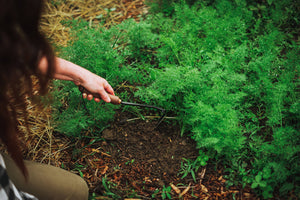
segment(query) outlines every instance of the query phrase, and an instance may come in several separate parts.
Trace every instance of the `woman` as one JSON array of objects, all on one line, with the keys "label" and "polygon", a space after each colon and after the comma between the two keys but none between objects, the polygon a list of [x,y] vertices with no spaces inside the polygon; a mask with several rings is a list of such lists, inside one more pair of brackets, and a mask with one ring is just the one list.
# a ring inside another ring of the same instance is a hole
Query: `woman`
[{"label": "woman", "polygon": [[[47,83],[51,78],[72,81],[77,85],[81,85],[92,93],[97,93],[106,102],[110,102],[110,98],[108,94],[114,95],[114,91],[106,80],[77,65],[62,59],[55,57],[49,45],[39,30],[39,22],[41,14],[42,0],[0,0],[0,131],[0,138],[7,148],[9,155],[0,154],[0,199],[35,199],[34,196],[39,199],[88,199],[88,188],[86,183],[81,177],[56,167],[35,163],[28,161],[23,161],[20,147],[18,139],[17,118],[22,117],[26,119],[26,105],[25,100],[33,95],[33,89],[31,79],[32,75],[38,78],[40,85],[39,90],[41,94],[45,94],[47,90]],[[83,94],[89,101],[94,97],[90,94]],[[95,101],[101,101],[95,97]],[[21,117],[18,111],[21,110]]]}]

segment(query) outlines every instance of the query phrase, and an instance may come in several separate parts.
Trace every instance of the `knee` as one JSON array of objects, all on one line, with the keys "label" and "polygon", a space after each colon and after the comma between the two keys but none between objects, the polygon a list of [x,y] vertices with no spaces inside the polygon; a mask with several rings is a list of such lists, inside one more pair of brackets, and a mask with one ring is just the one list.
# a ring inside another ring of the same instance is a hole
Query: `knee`
[{"label": "knee", "polygon": [[80,188],[82,189],[82,193],[83,199],[88,199],[89,193],[89,188],[85,180],[84,179],[80,179],[82,180],[81,187]]},{"label": "knee", "polygon": [[88,200],[89,192],[89,188],[85,180],[82,178],[78,176],[77,180],[76,181],[75,187],[73,187],[72,196],[70,199],[75,200]]}]

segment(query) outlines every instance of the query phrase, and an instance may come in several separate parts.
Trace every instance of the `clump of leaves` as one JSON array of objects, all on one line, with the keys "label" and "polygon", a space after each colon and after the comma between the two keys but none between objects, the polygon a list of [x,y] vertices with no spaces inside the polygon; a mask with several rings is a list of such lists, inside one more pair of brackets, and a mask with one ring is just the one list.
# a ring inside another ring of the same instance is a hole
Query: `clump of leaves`
[{"label": "clump of leaves", "polygon": [[[298,91],[297,93],[300,61],[296,51],[299,55],[299,47],[290,35],[282,31],[279,18],[274,18],[274,10],[283,10],[286,5],[270,1],[268,7],[271,11],[262,7],[254,9],[245,2],[216,1],[209,6],[202,4],[191,7],[184,4],[176,4],[172,18],[164,18],[161,14],[153,17],[153,30],[158,32],[161,45],[156,54],[160,68],[154,69],[155,79],[151,85],[138,91],[137,95],[145,101],[156,103],[178,115],[182,125],[182,133],[189,133],[197,143],[197,147],[205,152],[209,157],[220,161],[228,167],[230,173],[229,177],[236,180],[235,184],[249,184],[261,195],[266,198],[271,198],[277,187],[283,196],[292,190],[299,192],[299,180],[295,177],[299,171],[296,166],[299,165],[299,147],[288,139],[299,136],[299,122],[299,113]],[[270,172],[270,176],[259,176],[266,171]]]},{"label": "clump of leaves", "polygon": [[190,174],[195,182],[196,182],[196,174],[201,166],[203,166],[207,165],[207,162],[209,158],[207,155],[203,154],[203,152],[199,151],[201,152],[199,156],[198,156],[196,160],[192,161],[191,159],[182,158],[183,160],[181,163],[181,168],[178,174],[179,176],[179,174],[183,175],[181,177],[182,179],[186,177],[186,176]]},{"label": "clump of leaves", "polygon": [[[141,66],[136,64],[137,60],[151,60],[146,53],[156,46],[155,40],[156,36],[149,31],[149,23],[143,22],[138,24],[132,20],[127,21],[110,29],[106,29],[100,26],[91,27],[89,23],[82,20],[66,21],[67,26],[71,26],[76,39],[69,47],[62,49],[61,56],[66,59],[79,65],[106,79],[114,88],[122,87],[123,83],[131,84],[138,83],[147,83],[151,78],[148,71],[149,63]],[[54,84],[54,90],[53,95],[55,98],[55,102],[52,107],[54,111],[53,115],[54,123],[56,130],[67,135],[72,136],[80,137],[88,132],[97,134],[102,131],[113,118],[116,107],[110,104],[90,102],[82,99],[79,91],[75,84],[57,80]],[[127,97],[127,94],[117,93],[121,97]]]}]

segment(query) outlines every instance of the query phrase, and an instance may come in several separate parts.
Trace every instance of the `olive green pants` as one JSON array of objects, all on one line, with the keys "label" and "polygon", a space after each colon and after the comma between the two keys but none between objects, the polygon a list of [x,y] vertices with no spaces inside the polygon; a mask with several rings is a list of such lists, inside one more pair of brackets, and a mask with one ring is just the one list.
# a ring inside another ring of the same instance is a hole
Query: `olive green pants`
[{"label": "olive green pants", "polygon": [[85,181],[81,177],[77,175],[57,167],[52,166],[44,164],[37,163],[30,161],[24,161],[28,171],[28,178],[27,182],[20,170],[15,163],[9,156],[2,154],[6,165],[8,175],[16,187],[20,190],[26,192],[35,196],[41,200],[88,200],[88,187]]}]

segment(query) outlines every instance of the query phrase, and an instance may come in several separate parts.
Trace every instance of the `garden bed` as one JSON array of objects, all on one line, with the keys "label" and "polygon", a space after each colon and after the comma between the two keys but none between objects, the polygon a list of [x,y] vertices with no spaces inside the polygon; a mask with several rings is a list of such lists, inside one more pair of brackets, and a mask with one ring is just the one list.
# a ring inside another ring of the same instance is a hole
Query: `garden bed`
[{"label": "garden bed", "polygon": [[[66,160],[60,160],[64,166],[83,176],[90,186],[90,192],[95,194],[98,199],[114,199],[118,198],[122,199],[132,197],[143,199],[161,199],[164,192],[171,194],[173,199],[179,198],[180,193],[185,192],[182,199],[230,199],[234,196],[239,199],[250,199],[255,197],[249,189],[243,189],[235,187],[227,188],[223,176],[222,167],[210,165],[200,168],[195,175],[196,183],[190,173],[184,179],[180,179],[183,175],[181,165],[185,159],[195,160],[198,155],[194,141],[186,137],[180,136],[180,130],[178,126],[170,123],[164,122],[156,129],[156,125],[157,121],[136,119],[134,121],[124,122],[131,115],[123,112],[116,114],[116,121],[111,124],[110,127],[103,131],[101,137],[105,139],[94,143],[93,139],[80,142],[75,149],[80,149],[73,158],[70,157]],[[69,153],[74,155],[74,151],[70,148]],[[174,188],[179,190],[177,194]]]},{"label": "garden bed", "polygon": [[[27,147],[26,158],[58,166],[77,173],[87,181],[94,199],[139,198],[144,199],[159,198],[179,198],[181,193],[183,199],[255,199],[256,197],[249,187],[253,188],[257,194],[266,198],[285,196],[296,198],[298,188],[296,179],[299,151],[296,145],[298,136],[297,129],[297,87],[299,61],[297,54],[299,32],[292,28],[297,15],[292,8],[284,19],[277,12],[286,13],[285,5],[271,1],[263,4],[270,7],[270,13],[258,4],[246,5],[224,1],[201,8],[178,5],[162,11],[169,15],[176,10],[174,18],[164,18],[161,14],[143,22],[127,21],[119,26],[111,26],[120,23],[125,19],[132,18],[138,21],[140,16],[148,12],[142,1],[125,1],[119,4],[113,1],[101,2],[97,8],[90,3],[74,5],[69,1],[49,4],[50,13],[43,18],[44,30],[57,46],[67,46],[64,50],[64,56],[74,62],[91,70],[109,80],[116,92],[122,99],[142,101],[142,103],[154,103],[170,110],[180,121],[180,126],[171,120],[164,120],[157,130],[155,127],[156,119],[135,119],[152,114],[113,107],[109,104],[98,104],[88,103],[88,109],[82,107],[77,88],[72,84],[58,85],[54,90],[61,105],[53,109],[47,108],[42,111],[31,109],[30,115],[34,134],[27,137]],[[194,171],[193,161],[206,154],[209,161]],[[58,112],[62,128],[52,127],[50,114]],[[70,35],[78,37],[75,41]],[[69,34],[71,28],[74,34]],[[113,120],[112,115],[117,110]]]}]

